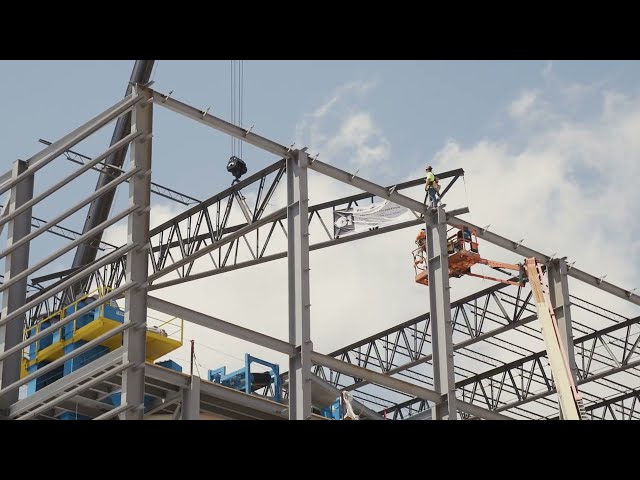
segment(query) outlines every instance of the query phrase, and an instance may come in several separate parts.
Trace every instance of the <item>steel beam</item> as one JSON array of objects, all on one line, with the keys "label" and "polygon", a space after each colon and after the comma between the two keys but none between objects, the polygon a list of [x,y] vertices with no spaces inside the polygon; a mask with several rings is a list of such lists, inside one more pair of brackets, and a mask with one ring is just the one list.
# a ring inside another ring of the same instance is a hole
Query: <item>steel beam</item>
[{"label": "steel beam", "polygon": [[[592,418],[596,418],[595,415],[594,410],[604,407],[612,411],[611,405],[619,404],[619,410],[624,420],[624,416],[628,409],[628,419],[631,420],[640,418],[638,415],[634,416],[633,413],[637,414],[640,406],[640,392],[636,389],[623,394],[608,398],[602,401],[590,405],[584,409],[591,414]],[[633,399],[631,406],[624,406],[624,400]]]},{"label": "steel beam", "polygon": [[91,303],[77,310],[73,313],[54,323],[48,327],[39,331],[37,334],[30,336],[25,340],[6,350],[0,354],[0,361],[14,353],[24,349],[33,343],[53,333],[69,323],[91,312],[99,306],[119,296],[133,286],[132,284],[126,284],[110,292],[106,295]]},{"label": "steel beam", "polygon": [[[22,271],[14,277],[4,282],[0,287],[0,293],[15,283],[27,278],[31,274],[37,271],[66,253],[86,239],[86,234],[69,244],[58,250],[35,265]],[[99,225],[93,230],[104,229],[116,223],[126,216],[134,212],[137,207],[133,206],[130,206]],[[17,248],[22,248],[12,245],[0,253],[0,258],[6,256],[8,251],[13,251]],[[21,246],[25,244],[23,242]]]},{"label": "steel beam", "polygon": [[125,415],[133,409],[135,406],[124,403],[118,407],[111,410],[99,416],[94,418],[93,420],[107,420],[117,416],[118,415],[125,414]]},{"label": "steel beam", "polygon": [[[230,187],[171,219],[156,227],[150,233],[151,237],[156,236],[185,220],[201,215],[202,211],[210,207],[217,202],[222,201],[235,194],[240,194],[243,190],[259,180],[264,181],[266,176],[278,170],[284,171],[286,160],[280,160],[240,182]],[[336,206],[355,203],[359,201],[368,199],[373,200],[375,195],[365,192],[336,199],[309,207],[310,218],[324,210],[331,209]],[[389,189],[394,188],[397,192],[424,183],[424,179],[420,178],[387,187]],[[465,174],[461,168],[437,174],[440,179],[459,176]],[[178,240],[152,247],[154,252],[164,249],[180,246]],[[211,232],[186,239],[187,243],[197,242],[210,238]],[[246,223],[224,228],[222,235],[233,232],[247,225]],[[354,234],[334,240],[337,244],[352,238],[360,238],[361,234]],[[422,224],[422,220],[417,219],[410,225],[406,221],[399,225],[407,226]],[[263,209],[259,209],[253,221],[262,217]],[[448,213],[455,215],[469,212],[455,210]],[[286,219],[286,211],[277,219]],[[378,230],[374,230],[366,233],[377,234]],[[396,225],[384,228],[396,228]],[[282,173],[278,172],[276,179]],[[266,198],[269,199],[269,193]],[[272,189],[276,183],[274,182]]]},{"label": "steel beam", "polygon": [[134,95],[130,95],[106,110],[76,129],[36,154],[26,161],[28,167],[21,175],[12,177],[12,179],[0,185],[0,195],[4,193],[22,180],[30,176],[56,158],[67,149],[75,145],[130,109],[142,99]]},{"label": "steel beam", "polygon": [[416,414],[409,417],[402,419],[405,420],[431,420],[432,418],[432,409],[428,409]]},{"label": "steel beam", "polygon": [[[354,186],[417,212],[426,212],[426,206],[410,198],[375,184],[332,166],[315,160],[308,167],[335,179]],[[452,226],[466,226],[476,231],[478,237],[503,248],[520,253],[527,257],[534,257],[546,264],[550,261],[550,257],[527,247],[518,242],[507,239],[452,215],[447,215],[447,223]],[[569,275],[591,285],[636,304],[640,306],[640,296],[616,286],[608,283],[599,278],[581,271],[574,267],[568,270]]]},{"label": "steel beam", "polygon": [[224,200],[247,187],[273,173],[283,168],[287,163],[282,159],[275,162],[261,170],[249,176],[237,183],[216,194],[204,201],[177,215],[171,219],[155,227],[150,232],[150,236],[155,236],[159,234],[163,231],[184,220],[197,215],[203,210],[211,206],[220,201]]},{"label": "steel beam", "polygon": [[[534,257],[543,263],[547,264],[551,261],[551,257],[530,248],[518,242],[513,241],[477,226],[465,220],[452,216],[448,220],[449,225],[462,225],[476,231],[478,237],[503,248],[520,254],[526,257]],[[629,291],[604,281],[600,278],[573,267],[567,269],[567,274],[572,277],[606,292],[640,306],[640,296]]]},{"label": "steel beam", "polygon": [[[123,340],[124,353],[123,363],[132,363],[133,367],[124,372],[122,380],[122,405],[133,407],[124,412],[124,420],[142,420],[144,407],[145,363],[147,307],[147,291],[150,209],[150,186],[152,159],[152,129],[153,107],[151,97],[146,90],[139,93],[145,100],[136,105],[132,115],[130,128],[132,132],[136,131],[143,132],[142,136],[137,138],[132,145],[131,155],[134,168],[139,169],[140,173],[134,176],[129,184],[129,204],[138,209],[128,217],[128,242],[136,246],[127,256],[127,283],[138,283],[125,293],[125,304],[124,323],[131,323],[133,327],[125,332]],[[133,91],[138,94],[137,87]]]},{"label": "steel beam", "polygon": [[[426,313],[335,351],[329,354],[334,357],[351,358],[360,365],[366,368],[372,363],[388,375],[394,375],[432,360],[432,353],[427,353],[428,338],[428,329],[430,322],[430,313]],[[453,350],[456,351],[525,325],[537,319],[536,315],[521,318],[528,302],[517,297],[515,311],[511,317],[499,318],[506,323],[486,332],[484,327],[488,325],[487,319],[492,318],[492,323],[496,321],[489,307],[491,301],[498,302],[497,294],[511,286],[504,284],[497,284],[462,298],[451,303],[451,317],[460,318],[466,315],[465,311],[469,310],[478,322],[475,327],[462,321],[453,330],[470,338],[453,344]],[[363,380],[358,380],[352,385],[345,386],[344,389],[353,390],[368,384]],[[393,361],[398,358],[407,358],[410,360],[394,366]],[[369,353],[375,352],[376,356]],[[377,359],[379,364],[375,365]]]},{"label": "steel beam", "polygon": [[[510,370],[523,366],[526,363],[535,361],[538,359],[546,357],[546,350],[542,350],[527,356],[492,369],[472,377],[457,382],[457,387],[460,388],[497,375],[502,375]],[[627,321],[601,329],[575,339],[573,345],[580,345],[592,340],[597,340],[604,335],[627,328],[632,325],[640,323],[640,315]],[[625,350],[629,356],[633,353],[638,353],[637,346],[631,351],[630,345],[626,345]],[[588,353],[589,348],[585,346],[579,349],[585,357]],[[584,378],[589,372],[586,371],[580,376]]]},{"label": "steel beam", "polygon": [[[286,161],[280,160],[196,206],[155,228],[150,233],[152,245],[150,257],[153,264],[161,266],[170,249],[180,247],[179,256],[195,253],[207,246],[206,241],[215,242],[224,235],[237,232],[240,228],[245,228],[249,224],[241,224],[198,235],[198,227],[194,230],[190,229],[192,218],[198,226],[203,218],[209,219],[207,209],[217,202],[219,203],[238,193],[258,180],[264,181],[265,176],[277,171],[276,179],[270,189],[270,193],[285,169]],[[188,271],[178,278],[167,281],[151,286],[151,290],[162,288],[197,279],[286,257],[286,251],[272,255],[262,256],[270,238],[268,235],[263,242],[262,252],[257,259],[238,263],[236,257],[232,266],[216,265],[215,269],[193,274]],[[338,238],[329,235],[329,241],[310,244],[310,251],[360,239],[422,224],[423,220],[419,218],[367,232],[363,232]],[[360,193],[309,207],[310,221],[316,216],[321,221],[320,213],[325,210],[329,210],[338,205],[356,203],[361,200],[369,199],[373,200],[374,195],[369,193]],[[386,188],[400,191],[423,183],[423,179],[416,179]],[[180,222],[186,222],[187,232],[194,232],[183,239],[175,240],[172,233],[180,228]],[[439,178],[457,177],[464,174],[462,168],[438,174]],[[286,218],[286,209],[282,209],[280,215],[270,218],[269,222],[274,224]],[[447,213],[455,215],[464,213],[469,209],[459,209]],[[261,207],[255,215],[254,222],[262,217],[263,210]],[[184,261],[181,265],[193,264],[194,257]],[[244,229],[244,236],[253,229]],[[229,239],[233,243],[239,236]],[[209,224],[209,229],[212,230],[213,225]],[[157,245],[153,245],[155,238]]]},{"label": "steel beam", "polygon": [[289,401],[290,405],[289,416],[290,420],[304,420],[309,418],[312,412],[311,399],[311,357],[312,345],[310,333],[309,253],[308,212],[308,181],[307,176],[308,156],[306,152],[297,150],[293,158],[288,158],[286,168],[287,178],[288,270],[289,343],[295,346],[296,352],[289,360]]},{"label": "steel beam", "polygon": [[[499,406],[495,400],[492,407],[497,411],[502,411],[517,407],[541,399],[557,392],[547,377],[539,360],[547,356],[544,350],[482,373],[457,382],[457,388],[464,388],[474,393],[482,380],[488,379],[495,384],[495,389],[502,391],[504,383],[512,386],[519,400]],[[638,366],[639,361],[629,362],[635,352],[637,358],[637,345],[633,346],[620,338],[617,348],[622,350],[623,360],[620,362],[613,358],[616,362],[616,366],[589,376],[589,366],[592,360],[595,347],[598,340],[602,343],[603,336],[618,331],[627,329],[640,322],[640,317],[635,317],[619,324],[602,329],[580,337],[573,340],[576,346],[580,345],[578,351],[581,358],[581,364],[586,366],[586,370],[579,375],[578,386],[583,385]],[[547,387],[544,391],[531,395],[531,389],[535,385],[529,380],[519,388],[511,379],[523,370],[529,379],[536,377],[537,385],[543,384]],[[586,346],[587,342],[593,340],[592,349]],[[529,363],[531,367],[525,367]],[[496,378],[495,383],[492,378]]]},{"label": "steel beam", "polygon": [[[152,193],[184,205],[197,204],[201,203],[200,200],[167,187],[151,182],[151,187]],[[86,165],[85,161],[92,162],[92,158],[72,150],[67,150],[64,154],[68,160],[81,165]],[[106,166],[101,163],[101,167],[93,166],[91,168],[92,170],[100,172],[106,172],[106,174],[113,176],[114,167]],[[52,143],[39,138],[39,142],[48,145]],[[81,160],[72,157],[72,155],[81,158]],[[108,171],[112,169],[112,173]]]},{"label": "steel beam", "polygon": [[161,383],[173,386],[179,391],[190,387],[190,375],[160,366],[159,365],[149,364],[146,369],[146,374],[147,380],[150,385],[156,385],[148,380],[156,380]]},{"label": "steel beam", "polygon": [[19,417],[26,413],[35,409],[44,404],[48,404],[50,400],[55,398],[67,391],[73,386],[78,385],[90,378],[100,375],[104,371],[121,363],[122,355],[123,351],[119,348],[96,359],[52,384],[50,384],[14,404],[10,410],[10,416],[13,418]]},{"label": "steel beam", "polygon": [[[612,406],[615,405],[618,407],[618,411],[624,420],[625,410],[628,410],[628,419],[631,420],[640,418],[639,416],[633,416],[634,413],[640,413],[640,391],[636,389],[592,403],[585,407],[585,411],[589,413],[592,419],[598,419],[595,414],[594,410],[605,408],[605,415],[607,409],[614,417]],[[624,400],[633,399],[631,406],[624,406]],[[558,420],[560,416],[557,416],[548,418],[551,420]]]},{"label": "steel beam", "polygon": [[[213,244],[202,247],[190,255],[151,275],[151,281],[164,275],[170,271],[191,263],[196,259],[244,236],[248,233],[267,223],[276,222],[284,218],[287,210],[283,208],[258,221],[254,221],[252,225],[247,224],[231,227],[228,230],[234,233]],[[160,289],[226,272],[259,264],[287,257],[287,252],[280,253],[271,255],[230,266],[221,267],[162,282],[150,286],[150,290]],[[309,246],[310,251],[328,247],[393,231],[412,226],[423,224],[423,219],[416,219],[370,231],[358,233],[315,244]],[[464,208],[456,210],[450,213],[457,214],[465,213],[469,210]],[[152,250],[160,250],[157,246]]]},{"label": "steel beam", "polygon": [[[223,321],[169,302],[149,296],[148,301],[148,307],[170,315],[176,316],[203,326],[276,350],[291,356],[297,352],[289,343]],[[338,360],[332,357],[312,351],[310,355],[312,362],[355,377],[364,379],[376,384],[382,385],[410,395],[437,403],[441,401],[441,395],[431,390]],[[457,405],[459,410],[466,412],[470,410],[482,418],[498,418],[505,419],[510,418],[458,400]],[[148,373],[153,377],[175,375],[166,369],[156,370],[152,374]],[[206,382],[202,382],[202,394],[206,393],[204,389]],[[150,366],[146,366],[149,371]]]},{"label": "steel beam", "polygon": [[173,99],[168,95],[149,89],[152,94],[156,104],[192,119],[198,122],[242,140],[248,144],[255,146],[282,158],[289,158],[293,156],[293,151],[289,148],[267,139],[215,116],[211,115],[204,111],[197,109],[177,100]]},{"label": "steel beam", "polygon": [[[106,192],[106,187],[105,189],[97,191],[92,194],[63,213],[57,216],[55,219],[48,222],[46,228],[42,227],[23,239],[23,243],[29,242],[41,234],[71,215],[78,211],[93,199],[98,197]],[[123,176],[120,180],[130,177],[138,172],[136,169],[132,169]],[[14,247],[9,247],[2,252],[3,256],[10,252]],[[82,236],[75,240],[78,241],[87,237]],[[107,188],[114,188],[115,185],[111,185]],[[101,225],[108,225],[105,221]]]},{"label": "steel beam", "polygon": [[[26,276],[15,282],[15,278],[28,268],[30,247],[28,243],[12,251],[6,258],[5,265],[4,283],[0,288],[5,287],[8,283],[13,283],[3,295],[2,302],[2,318],[4,319],[25,305],[27,290],[27,281]],[[13,183],[7,211],[11,214],[29,201],[33,197],[34,181],[34,176],[24,176],[29,167],[26,162],[19,160],[14,163],[12,172],[14,179],[22,176],[23,181]],[[24,319],[21,315],[0,325],[0,354],[15,347],[22,340]],[[9,222],[7,236],[7,249],[29,235],[31,224],[31,209],[29,208]],[[21,352],[17,351],[0,362],[0,391],[18,381],[20,377]],[[18,390],[14,390],[0,399],[0,409],[7,409],[18,400]]]},{"label": "steel beam", "polygon": [[[294,153],[291,149],[239,127],[207,113],[171,98],[167,95],[148,89],[152,94],[155,102],[160,105],[246,142],[250,144],[284,158],[291,158]],[[424,212],[426,208],[424,204],[405,196],[399,194],[392,189],[387,189],[332,166],[316,160],[309,163],[309,168],[398,204],[417,212]],[[521,244],[502,237],[463,220],[453,215],[449,215],[446,222],[450,225],[461,225],[466,226],[477,231],[477,236],[506,249],[520,253],[528,257],[534,256],[544,263],[548,263],[551,258]],[[574,267],[569,270],[569,275],[582,281],[640,306],[640,296],[604,281],[602,279],[581,271]]]},{"label": "steel beam", "polygon": [[[72,241],[78,238],[81,234],[76,231],[60,225],[54,225],[45,230],[49,233]],[[41,228],[49,223],[48,221],[34,216],[32,218],[32,227],[37,228]],[[103,251],[108,248],[113,249],[117,249],[118,247],[107,242],[101,241],[98,250]],[[40,283],[35,278],[32,283]],[[0,234],[2,231],[2,227],[0,227]]]},{"label": "steel beam", "polygon": [[[78,272],[58,285],[54,286],[46,293],[50,296],[54,295],[64,290],[92,272],[110,263],[115,259],[124,254],[125,254],[134,248],[134,244],[129,244],[110,254],[100,258],[97,262],[84,268],[82,271]],[[6,317],[3,316],[0,320],[0,325],[3,325],[15,318],[31,309],[36,307],[43,302],[40,298],[36,298],[18,309]]]},{"label": "steel beam", "polygon": [[[102,222],[108,217],[116,190],[110,190],[106,195],[97,199],[90,206],[85,222],[82,233],[86,233]],[[104,171],[100,175],[95,188],[97,190],[114,181],[119,174],[117,169],[122,167],[127,153],[127,145],[108,157],[105,162],[107,166]],[[131,96],[136,97],[138,92],[133,89],[134,84],[148,84],[154,64],[154,60],[136,60],[130,79],[126,89],[125,98]],[[92,262],[96,258],[97,248],[104,232],[100,232],[88,242],[79,246],[74,257],[72,267],[80,267]],[[110,146],[114,145],[132,132],[132,114],[128,113],[118,119],[111,138]],[[150,98],[149,94],[141,91],[143,99]],[[108,166],[113,166],[117,168],[111,170]],[[61,151],[67,151],[67,147]]]},{"label": "steel beam", "polygon": [[321,354],[316,352],[312,352],[311,356],[314,363],[325,366],[342,373],[367,380],[372,383],[388,387],[390,388],[409,395],[436,403],[440,403],[442,399],[442,395],[432,390],[370,370],[339,360],[330,356]]},{"label": "steel beam", "polygon": [[[571,317],[569,292],[567,274],[567,267],[565,259],[554,259],[549,262],[547,273],[549,288],[549,296],[556,319],[563,349],[566,353],[569,364],[570,373],[575,385],[579,379],[574,350]],[[565,418],[561,408],[559,412],[560,417]]]},{"label": "steel beam", "polygon": [[579,376],[575,356],[571,315],[569,291],[567,273],[567,265],[565,259],[555,259],[550,262],[547,272],[549,283],[549,288],[550,298],[557,322],[564,349],[567,354],[574,383],[578,382]]},{"label": "steel beam", "polygon": [[[449,273],[447,246],[446,215],[442,207],[438,207],[436,213],[429,213],[429,218],[426,223],[426,243],[429,303],[432,335],[433,369],[434,389],[446,398],[446,404],[449,420],[456,420],[457,416],[452,336]],[[444,403],[434,405],[434,419],[439,420],[444,419]]]},{"label": "steel beam", "polygon": [[[233,265],[215,268],[210,270],[167,281],[155,285],[151,285],[149,289],[154,290],[204,278],[269,262],[281,259],[287,257],[287,252],[284,251],[279,253],[260,257],[260,258],[237,263]],[[353,234],[333,240],[311,244],[308,250],[313,251],[345,243],[391,232],[401,229],[424,224],[422,219],[415,219],[395,225],[387,226],[374,230]],[[237,230],[237,227],[230,227],[229,230]],[[159,247],[152,247],[156,249]]]},{"label": "steel beam", "polygon": [[12,219],[24,211],[29,209],[65,186],[73,180],[77,178],[94,165],[101,161],[112,153],[117,151],[139,136],[141,132],[133,132],[121,140],[106,151],[99,155],[93,160],[71,174],[65,177],[54,185],[49,188],[23,205],[19,208],[0,219],[0,226]]},{"label": "steel beam", "polygon": [[[557,392],[545,371],[541,361],[547,353],[543,350],[493,369],[457,382],[456,388],[461,389],[473,400],[477,397],[495,411],[506,411],[547,397]],[[636,317],[574,339],[578,357],[578,364],[582,365],[584,370],[580,371],[578,386],[604,379],[608,376],[638,367],[640,360],[635,360],[638,356],[638,343],[630,341],[631,328],[640,323],[640,317]],[[609,367],[594,374],[590,373],[593,368],[594,351],[598,348],[598,341],[603,346],[607,343],[616,348],[617,357],[611,352],[604,350],[611,358],[601,354],[608,362],[599,361]],[[512,388],[512,393],[518,400],[499,405],[500,393],[507,391],[507,387]],[[419,403],[418,399],[405,403],[404,407]],[[533,393],[535,388],[543,385],[543,392]],[[609,341],[605,342],[603,336],[609,336]],[[520,375],[523,381],[515,381]],[[489,380],[488,384],[481,384],[485,380]],[[586,405],[584,409],[589,410],[590,405]],[[618,337],[611,334],[619,333]],[[590,347],[588,342],[592,342]]]},{"label": "steel beam", "polygon": [[0,401],[10,392],[14,391],[23,385],[49,372],[62,365],[67,361],[87,351],[130,328],[132,324],[126,322],[108,331],[70,352],[63,355],[45,366],[13,383],[5,387],[0,390]]},{"label": "steel beam", "polygon": [[[313,403],[317,406],[317,401],[316,397],[321,395],[323,391],[323,397],[327,398],[328,402],[325,402],[326,405],[333,403],[343,392],[325,380],[313,374],[311,376],[312,384],[317,386],[312,392]],[[383,420],[382,416],[362,403],[353,398],[352,402],[354,409],[358,411],[370,420]],[[317,392],[319,388],[321,392]]]},{"label": "steel beam", "polygon": [[182,390],[182,420],[199,420],[200,416],[200,406],[201,400],[200,395],[201,387],[200,389],[201,381],[200,377],[192,375],[190,381],[190,387]]},{"label": "steel beam", "polygon": [[146,419],[151,418],[154,414],[166,409],[178,402],[183,398],[182,390],[176,394],[167,395],[164,399],[160,398],[145,412],[144,418]]},{"label": "steel beam", "polygon": [[[285,405],[272,400],[254,395],[248,395],[243,392],[211,382],[201,380],[200,387],[201,398],[208,397],[224,402],[228,402],[238,406],[245,410],[253,410],[257,412],[282,419],[287,418],[288,407]],[[157,380],[177,387],[181,389],[186,389],[190,387],[189,375],[154,365],[148,364],[146,372],[147,380],[150,385],[154,384],[150,380]]]},{"label": "steel beam", "polygon": [[279,352],[290,356],[296,353],[294,345],[278,339],[219,319],[152,296],[148,296],[148,308],[156,310],[169,315],[181,318],[192,323],[224,333]]},{"label": "steel beam", "polygon": [[[383,386],[421,399],[428,400],[436,404],[443,403],[443,398],[438,392],[376,372],[336,359],[330,356],[321,354],[316,352],[312,352],[311,356],[314,363],[328,367],[336,371],[358,378],[365,379],[371,383]],[[511,419],[509,417],[457,399],[456,404],[458,410],[481,418],[492,419]],[[448,404],[444,402],[445,409]]]},{"label": "steel beam", "polygon": [[[57,381],[55,385],[58,393],[64,393],[58,397],[51,397],[51,400],[43,405],[19,417],[18,420],[26,420],[34,417],[70,399],[81,398],[80,393],[103,382],[107,379],[125,370],[131,366],[129,363],[121,364],[110,370],[104,371],[96,377],[86,382],[81,384],[76,381],[71,390],[64,390],[62,385],[58,385]],[[112,410],[114,407],[108,404],[102,403],[104,410]],[[87,367],[92,366],[91,362]],[[72,386],[67,383],[67,385]]]},{"label": "steel beam", "polygon": [[[392,188],[388,189],[374,183],[325,163],[315,160],[309,163],[309,168],[313,170],[350,185],[375,195],[381,198],[402,206],[419,213],[427,213],[430,211],[425,204],[404,195],[400,194]],[[428,215],[424,217],[427,222],[431,221]]]},{"label": "steel beam", "polygon": [[[200,249],[196,252],[162,269],[157,271],[149,276],[149,281],[152,282],[161,277],[185,265],[192,263],[199,258],[243,236],[247,233],[254,230],[260,226],[270,222],[279,217],[286,208],[283,208],[263,218],[234,232],[234,233]],[[164,288],[179,283],[175,280],[170,280],[154,285],[155,289]]]}]

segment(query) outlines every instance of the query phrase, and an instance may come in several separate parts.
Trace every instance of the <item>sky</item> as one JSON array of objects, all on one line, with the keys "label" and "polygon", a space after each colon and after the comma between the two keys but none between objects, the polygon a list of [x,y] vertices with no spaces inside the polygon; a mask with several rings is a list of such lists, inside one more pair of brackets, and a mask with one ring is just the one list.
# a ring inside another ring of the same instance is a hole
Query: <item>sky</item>
[{"label": "sky", "polygon": [[[640,142],[640,63],[633,61],[247,61],[243,62],[242,126],[284,145],[306,146],[323,161],[385,186],[420,177],[429,163],[436,173],[463,167],[466,176],[448,193],[447,208],[468,207],[467,220],[549,255],[564,256],[577,267],[624,288],[640,287],[640,229],[638,223],[640,193],[638,189]],[[325,354],[428,311],[428,290],[414,282],[410,256],[416,231],[407,229],[311,253],[312,338],[315,349]],[[44,147],[37,139],[54,141],[123,98],[134,60],[117,61],[0,61],[0,80],[3,168],[8,171],[15,159],[27,159]],[[286,260],[278,261],[157,291],[154,295],[285,340],[287,336]],[[202,200],[228,187],[232,179],[224,168],[233,148],[229,137],[154,105],[153,181]],[[232,119],[231,61],[157,61],[153,69],[154,89],[228,120]],[[245,352],[288,366],[281,355],[199,327],[186,326],[185,339],[195,338],[200,371],[225,365],[230,370],[242,367]],[[34,216],[50,220],[94,190],[97,174],[90,172],[34,209]],[[309,173],[310,205],[359,192],[313,172]],[[639,308],[570,279],[571,293],[626,315],[637,315]],[[60,157],[35,178],[37,193],[78,166]],[[113,123],[73,149],[93,158],[109,145]],[[186,208],[155,195],[152,199],[152,226],[167,220]],[[274,156],[244,144],[242,153],[250,174],[278,160]],[[66,243],[46,233],[32,246],[32,263]],[[452,301],[489,285],[477,278],[452,281]],[[484,243],[482,255],[493,260],[519,262],[521,257]],[[119,245],[126,240],[126,225],[120,222],[103,239]],[[73,251],[43,269],[41,273],[69,268]],[[85,208],[62,224],[82,231]],[[126,208],[127,192],[120,186],[112,214]],[[187,367],[188,346],[172,354],[177,361]],[[273,201],[273,209],[286,205],[282,187]],[[425,192],[417,188],[407,194],[421,200]],[[283,235],[273,245],[285,248]],[[232,218],[241,221],[240,213],[234,210]]]}]

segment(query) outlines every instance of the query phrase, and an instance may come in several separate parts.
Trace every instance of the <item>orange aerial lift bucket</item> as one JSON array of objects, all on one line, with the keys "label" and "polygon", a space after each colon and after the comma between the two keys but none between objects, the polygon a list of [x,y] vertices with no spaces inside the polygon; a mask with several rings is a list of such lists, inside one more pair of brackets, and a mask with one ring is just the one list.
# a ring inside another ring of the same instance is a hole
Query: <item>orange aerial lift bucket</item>
[{"label": "orange aerial lift bucket", "polygon": [[[480,275],[472,272],[471,268],[476,264],[483,264],[493,268],[507,269],[522,273],[522,266],[482,259],[479,252],[476,232],[462,226],[455,226],[456,232],[447,238],[447,247],[449,271],[449,276],[457,278],[467,275],[514,285],[522,285],[523,281],[515,281]],[[426,236],[423,229],[416,238],[417,248],[412,251],[414,269],[416,282],[428,286],[428,273],[426,255]]]}]

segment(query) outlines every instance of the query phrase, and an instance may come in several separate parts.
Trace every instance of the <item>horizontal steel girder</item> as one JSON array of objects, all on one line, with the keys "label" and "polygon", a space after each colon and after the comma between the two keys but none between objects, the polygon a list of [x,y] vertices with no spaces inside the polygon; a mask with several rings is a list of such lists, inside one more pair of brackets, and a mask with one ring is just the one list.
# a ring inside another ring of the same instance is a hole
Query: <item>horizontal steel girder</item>
[{"label": "horizontal steel girder", "polygon": [[[295,347],[286,342],[233,324],[164,300],[149,295],[148,300],[148,307],[170,315],[174,315],[202,326],[273,349],[291,356],[295,354]],[[357,375],[370,381],[412,395],[438,403],[442,401],[441,395],[434,391],[347,363],[317,352],[311,352],[312,361],[317,364],[325,365],[348,374]],[[460,409],[474,415],[482,416],[482,418],[505,419],[509,417],[495,414],[475,405],[462,402]]]},{"label": "horizontal steel girder", "polygon": [[[156,272],[182,260],[184,265],[177,269],[180,278],[151,285],[152,290],[221,273],[287,257],[285,251],[270,255],[265,255],[273,230],[279,225],[286,234],[285,212],[276,216],[264,224],[264,229],[269,230],[269,234],[262,237],[251,260],[239,261],[233,256],[226,262],[232,249],[237,246],[241,238],[246,240],[246,235],[239,235],[234,240],[226,238],[242,229],[253,229],[246,223],[227,227],[228,217],[220,213],[235,196],[253,185],[261,184],[253,214],[254,227],[258,227],[266,205],[273,194],[284,172],[284,161],[278,161],[231,187],[151,230],[150,235],[150,262]],[[363,201],[373,201],[374,196],[367,193],[360,193],[309,207],[310,223],[322,224],[327,233],[327,240],[312,243],[309,250],[315,250],[422,224],[422,219],[412,220],[370,231],[337,238],[327,230],[321,215],[325,212],[329,214],[336,206],[357,204]],[[192,261],[184,262],[184,260],[224,238],[228,245],[224,259],[219,252],[219,264],[212,259],[213,270],[191,274]],[[113,263],[96,273],[85,282],[90,285],[98,274],[107,287],[115,288],[124,280],[123,269],[125,257],[114,259]],[[53,312],[59,305],[59,298],[54,298],[45,306],[32,310],[29,318],[39,315],[43,309],[48,313]],[[464,173],[460,168],[439,174],[440,179],[452,179],[451,184]],[[423,184],[422,178],[395,185],[397,192]],[[271,174],[273,178],[264,199],[261,194],[268,184],[267,180]],[[55,279],[59,275],[51,274],[41,280]],[[55,285],[47,286],[42,294]],[[29,300],[36,298],[37,294],[31,296]],[[76,270],[64,272],[70,274]]]}]

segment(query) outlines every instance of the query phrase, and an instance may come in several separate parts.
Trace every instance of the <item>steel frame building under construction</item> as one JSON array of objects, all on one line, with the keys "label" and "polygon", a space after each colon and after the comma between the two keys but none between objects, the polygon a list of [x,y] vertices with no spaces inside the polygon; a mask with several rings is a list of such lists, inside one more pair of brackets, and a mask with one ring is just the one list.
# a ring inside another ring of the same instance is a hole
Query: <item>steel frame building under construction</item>
[{"label": "steel frame building under construction", "polygon": [[[451,301],[447,227],[468,228],[481,240],[540,263],[547,274],[550,309],[568,366],[569,382],[581,393],[581,419],[636,419],[640,394],[640,317],[629,318],[570,294],[568,277],[639,306],[640,296],[566,263],[566,258],[552,257],[459,218],[469,209],[432,208],[402,193],[425,182],[423,178],[385,187],[319,160],[304,149],[282,145],[152,89],[148,81],[153,61],[137,61],[125,98],[58,140],[50,143],[27,161],[18,160],[0,179],[0,194],[9,194],[0,222],[8,237],[0,257],[5,259],[0,324],[0,414],[7,419],[217,419],[328,419],[321,413],[337,399],[351,404],[361,420],[404,419],[537,419],[569,418],[556,400],[559,384],[543,341],[534,291],[522,283],[499,283],[461,299]],[[314,350],[310,329],[309,251],[416,226],[425,227],[428,273],[429,312],[326,355]],[[152,182],[153,117],[155,108],[164,108],[275,155],[275,163],[202,202]],[[288,342],[156,297],[155,290],[284,258],[288,267]],[[265,385],[259,394],[246,385],[239,389],[214,379],[188,375],[159,359],[183,342],[162,330],[185,321],[268,348],[289,357],[288,372],[272,371],[278,382]],[[326,219],[337,207],[382,199],[411,210],[416,219],[341,237],[327,229]],[[96,190],[48,222],[33,217],[31,208],[95,168],[101,172]],[[308,203],[308,170],[358,188],[362,193],[315,205]],[[41,170],[62,155],[75,160],[79,168],[36,195],[33,183]],[[152,193],[175,199],[191,208],[151,230],[149,219]],[[94,158],[84,157],[71,149],[115,120],[116,124],[110,148]],[[45,232],[72,240],[37,263],[30,259],[31,242]],[[33,278],[34,273],[77,247],[72,267],[58,274]],[[116,248],[101,241],[104,230],[127,218],[127,243]],[[65,229],[58,224],[87,205],[91,207],[82,233]],[[127,182],[130,201],[125,209],[109,215],[116,186]],[[460,169],[438,173],[444,197],[464,172]],[[266,254],[273,234],[280,229],[286,235],[287,251]],[[286,206],[267,214],[267,207],[279,185],[286,187]],[[180,321],[152,329],[147,311],[155,310]],[[230,213],[233,204],[240,207],[244,221],[231,225]],[[326,238],[311,243],[311,227],[326,232]],[[608,322],[607,327],[589,325],[586,315]],[[524,338],[540,346],[534,351],[517,344]],[[253,209],[245,201],[249,191],[257,195]],[[123,310],[114,302],[123,298]],[[241,246],[248,255],[238,257]],[[130,166],[124,165],[129,150]]]}]

